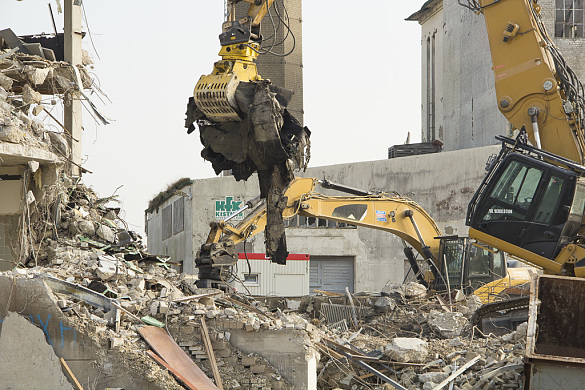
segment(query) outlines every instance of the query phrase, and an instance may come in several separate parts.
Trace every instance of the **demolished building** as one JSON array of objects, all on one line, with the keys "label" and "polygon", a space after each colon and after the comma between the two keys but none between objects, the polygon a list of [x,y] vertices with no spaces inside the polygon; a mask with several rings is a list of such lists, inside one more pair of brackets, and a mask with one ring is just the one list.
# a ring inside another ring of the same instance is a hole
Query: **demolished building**
[{"label": "demolished building", "polygon": [[[57,214],[61,192],[55,188],[72,182],[65,174],[71,163],[71,133],[56,116],[59,106],[66,106],[73,90],[81,90],[92,87],[92,80],[84,65],[72,67],[69,63],[56,60],[54,51],[42,47],[40,43],[27,43],[21,40],[9,29],[0,31],[0,193],[3,200],[0,211],[0,269],[9,269],[18,263],[25,263],[36,260],[41,241],[55,232],[55,227],[48,225],[47,215]],[[85,65],[89,65],[90,60],[86,59]]]}]

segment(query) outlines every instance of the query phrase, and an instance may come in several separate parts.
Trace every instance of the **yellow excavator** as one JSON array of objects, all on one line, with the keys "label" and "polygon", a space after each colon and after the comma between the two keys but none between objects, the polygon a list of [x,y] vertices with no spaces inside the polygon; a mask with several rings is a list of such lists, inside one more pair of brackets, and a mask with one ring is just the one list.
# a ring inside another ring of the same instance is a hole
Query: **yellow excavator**
[{"label": "yellow excavator", "polygon": [[[435,222],[427,212],[415,202],[396,193],[374,193],[316,178],[296,178],[288,187],[284,194],[285,205],[283,209],[283,216],[287,221],[297,215],[385,231],[402,239],[405,248],[404,252],[418,281],[438,291],[464,290],[467,294],[473,292],[485,303],[496,300],[506,288],[522,285],[529,281],[527,269],[507,270],[505,254],[480,245],[466,237],[443,235]],[[239,260],[234,246],[265,230],[267,225],[265,202],[259,199],[248,203],[223,221],[213,221],[207,240],[198,251],[196,259],[200,280],[212,284],[230,279],[231,268]],[[328,196],[314,191],[317,185],[327,189],[336,190],[348,194],[341,196]],[[245,211],[249,212],[247,216],[234,227],[229,221]],[[426,272],[421,270],[414,251],[426,261]]]},{"label": "yellow excavator", "polygon": [[584,164],[585,138],[584,131],[585,103],[583,86],[567,64],[547,33],[540,16],[541,8],[535,0],[508,0],[502,1],[483,0],[467,2],[467,7],[485,17],[494,71],[498,108],[520,134],[516,139],[497,137],[503,144],[500,154],[491,161],[489,171],[469,204],[466,224],[470,227],[469,236],[479,241],[508,253],[551,274],[585,277],[585,230],[583,226],[585,214],[585,170]]}]

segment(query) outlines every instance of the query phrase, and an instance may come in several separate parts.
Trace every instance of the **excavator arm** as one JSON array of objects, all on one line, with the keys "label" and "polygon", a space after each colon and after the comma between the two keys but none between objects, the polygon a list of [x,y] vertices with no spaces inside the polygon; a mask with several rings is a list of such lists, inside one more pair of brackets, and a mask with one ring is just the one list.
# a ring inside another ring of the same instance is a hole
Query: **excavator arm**
[{"label": "excavator arm", "polygon": [[[397,194],[380,193],[376,194],[314,178],[295,178],[283,193],[282,218],[289,219],[300,216],[316,218],[385,231],[399,237],[405,245],[405,252],[415,273],[421,282],[425,283],[437,277],[442,264],[438,263],[442,233],[435,222],[426,211],[413,201]],[[200,271],[200,278],[205,279],[210,277],[214,268],[230,266],[236,263],[237,257],[234,246],[267,229],[267,209],[264,200],[250,202],[224,221],[214,221],[210,223],[211,228],[207,239],[197,254],[196,263]],[[432,274],[422,275],[410,248],[414,248],[427,262]],[[338,190],[351,194],[347,196],[327,196],[314,191],[317,183],[326,188]],[[228,223],[230,219],[247,209],[251,210],[244,220],[235,226]],[[272,254],[271,261],[284,265],[288,253],[284,253],[279,256]]]},{"label": "excavator arm", "polygon": [[[504,251],[544,270],[549,273],[585,277],[585,247],[583,243],[585,214],[585,169],[584,165],[585,137],[584,133],[585,103],[583,87],[547,33],[540,16],[541,9],[536,0],[469,0],[464,6],[484,15],[492,59],[498,108],[520,134],[515,140],[497,136],[502,142],[502,151],[490,164],[489,171],[469,205],[466,224],[470,227],[469,236],[479,241]],[[524,134],[533,145],[525,144]]]},{"label": "excavator arm", "polygon": [[468,2],[469,8],[484,15],[492,59],[498,108],[516,130],[525,127],[532,145],[583,165],[584,161],[585,142],[584,129],[585,101],[583,97],[583,87],[560,53],[547,33],[540,16],[541,9],[536,0],[481,0]]},{"label": "excavator arm", "polygon": [[[282,216],[285,220],[299,216],[343,223],[387,232],[398,237],[403,241],[406,256],[419,282],[441,290],[462,288],[469,292],[486,283],[494,282],[505,275],[505,258],[465,237],[443,236],[436,223],[426,211],[415,202],[396,193],[373,193],[315,178],[296,178],[287,188],[283,197]],[[244,206],[223,221],[212,221],[208,238],[197,253],[196,262],[201,280],[228,280],[229,268],[239,260],[234,246],[269,228],[265,201],[257,198]],[[338,196],[324,195],[314,190],[317,185],[325,188],[343,192],[348,195]],[[429,272],[421,272],[413,249],[427,262]],[[228,221],[244,211],[248,211],[248,215],[233,227]],[[493,289],[486,289],[480,298],[486,302],[493,298]],[[281,264],[285,264],[286,254],[281,257],[271,256],[272,261]],[[510,280],[496,282],[495,287],[512,285]]]}]

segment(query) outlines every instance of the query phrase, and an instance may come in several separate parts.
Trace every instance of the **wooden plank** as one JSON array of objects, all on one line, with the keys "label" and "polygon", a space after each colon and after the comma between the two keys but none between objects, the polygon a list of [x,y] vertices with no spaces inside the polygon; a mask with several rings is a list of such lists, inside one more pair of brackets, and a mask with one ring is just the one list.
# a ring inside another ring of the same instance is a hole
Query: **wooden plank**
[{"label": "wooden plank", "polygon": [[230,302],[245,308],[251,311],[253,311],[266,317],[270,319],[274,319],[273,317],[266,313],[265,313],[258,309],[252,306],[248,305],[230,297],[223,297],[222,299],[228,300]]},{"label": "wooden plank", "polygon": [[120,305],[118,304],[114,301],[112,301],[112,305],[127,315],[132,319],[137,322],[142,322],[142,320],[138,317],[133,314],[129,311],[124,308]]},{"label": "wooden plank", "polygon": [[189,387],[188,382],[187,384],[187,379],[184,377],[165,362],[164,360],[151,350],[149,350],[145,353],[153,359],[159,364],[168,370],[180,381],[186,386]]},{"label": "wooden plank", "polygon": [[335,297],[343,296],[343,294],[339,293],[332,292],[321,290],[313,289],[313,292],[322,294],[328,296],[337,296]]},{"label": "wooden plank", "polygon": [[154,326],[145,326],[138,329],[140,334],[156,353],[175,371],[185,378],[185,383],[189,389],[196,390],[219,389],[165,331],[161,328]]},{"label": "wooden plank", "polygon": [[66,362],[62,356],[60,359],[60,361],[62,365],[66,371],[71,380],[73,381],[75,385],[77,390],[83,390],[83,388],[80,383],[75,376]]},{"label": "wooden plank", "polygon": [[201,317],[201,329],[202,337],[211,366],[214,377],[217,387],[221,390],[223,390],[223,387],[221,378],[215,357],[214,351],[213,349],[204,317]]}]

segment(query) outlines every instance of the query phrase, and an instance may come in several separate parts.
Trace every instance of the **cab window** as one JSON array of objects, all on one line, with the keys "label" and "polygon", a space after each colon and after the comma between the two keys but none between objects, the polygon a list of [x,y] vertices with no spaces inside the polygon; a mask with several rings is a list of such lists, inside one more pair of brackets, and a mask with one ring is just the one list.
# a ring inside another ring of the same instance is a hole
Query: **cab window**
[{"label": "cab window", "polygon": [[561,195],[564,183],[564,180],[552,175],[548,182],[541,202],[538,206],[535,216],[535,222],[538,222],[546,224],[550,223],[557,205],[561,199]]},{"label": "cab window", "polygon": [[491,201],[486,204],[482,213],[482,220],[501,220],[505,219],[526,220],[529,209],[533,201],[541,179],[543,175],[543,171],[539,169],[525,165],[517,161],[512,161],[505,170],[503,174],[499,179],[490,195]]}]

